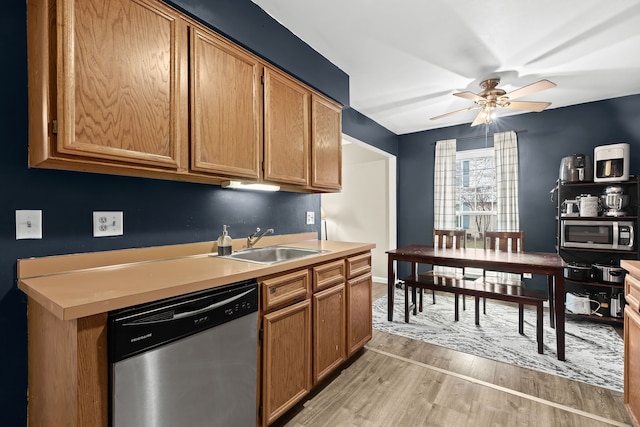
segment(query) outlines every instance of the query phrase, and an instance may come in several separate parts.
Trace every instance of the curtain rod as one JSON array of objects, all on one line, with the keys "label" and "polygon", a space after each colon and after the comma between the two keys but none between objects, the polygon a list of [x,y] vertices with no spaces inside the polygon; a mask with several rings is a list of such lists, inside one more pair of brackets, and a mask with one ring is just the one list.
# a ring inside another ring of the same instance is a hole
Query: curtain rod
[{"label": "curtain rod", "polygon": [[[479,139],[483,139],[487,137],[492,138],[495,134],[496,133],[489,135],[483,135],[466,137],[456,138],[449,138],[452,139],[456,139],[456,141],[475,140]],[[515,130],[514,132],[517,134],[529,132],[525,129],[522,130]],[[436,145],[437,141],[432,143],[432,145]],[[501,132],[495,132],[498,133],[503,133]]]}]

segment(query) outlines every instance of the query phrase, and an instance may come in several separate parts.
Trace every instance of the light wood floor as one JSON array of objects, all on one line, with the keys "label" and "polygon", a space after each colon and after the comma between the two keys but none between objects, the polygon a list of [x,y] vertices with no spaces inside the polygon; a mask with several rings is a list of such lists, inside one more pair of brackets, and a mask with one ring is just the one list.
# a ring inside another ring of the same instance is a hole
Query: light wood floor
[{"label": "light wood floor", "polygon": [[[313,427],[362,426],[371,427],[432,426],[454,427],[459,426],[533,426],[537,427],[558,426],[588,427],[592,426],[627,425],[629,421],[623,405],[622,393],[463,353],[374,330],[372,339],[354,360],[272,426],[279,427]],[[374,283],[374,300],[386,291],[386,285]]]}]

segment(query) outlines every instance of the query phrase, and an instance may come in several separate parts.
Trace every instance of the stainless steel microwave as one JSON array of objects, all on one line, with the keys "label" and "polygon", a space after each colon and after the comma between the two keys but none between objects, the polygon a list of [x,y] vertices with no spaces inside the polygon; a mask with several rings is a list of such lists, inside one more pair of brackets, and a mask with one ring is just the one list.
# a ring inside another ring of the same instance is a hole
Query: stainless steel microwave
[{"label": "stainless steel microwave", "polygon": [[561,220],[561,238],[560,245],[564,248],[579,248],[594,249],[617,250],[633,250],[634,246],[634,223],[630,221],[606,220]]}]

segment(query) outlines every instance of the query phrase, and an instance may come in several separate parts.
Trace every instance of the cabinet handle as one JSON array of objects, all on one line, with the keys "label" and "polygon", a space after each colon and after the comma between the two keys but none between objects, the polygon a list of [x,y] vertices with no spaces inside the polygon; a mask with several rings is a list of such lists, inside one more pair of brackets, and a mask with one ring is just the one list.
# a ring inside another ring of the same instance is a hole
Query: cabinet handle
[{"label": "cabinet handle", "polygon": [[278,288],[273,287],[271,288],[269,288],[270,295],[271,294],[272,294],[276,293],[277,289]]}]

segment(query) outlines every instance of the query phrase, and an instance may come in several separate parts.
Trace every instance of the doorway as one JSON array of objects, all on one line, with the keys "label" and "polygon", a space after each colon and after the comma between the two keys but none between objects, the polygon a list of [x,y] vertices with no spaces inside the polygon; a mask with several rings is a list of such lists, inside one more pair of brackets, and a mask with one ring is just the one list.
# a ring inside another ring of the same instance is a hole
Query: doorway
[{"label": "doorway", "polygon": [[372,250],[372,271],[375,281],[387,281],[387,257],[385,251],[396,248],[396,157],[349,136],[343,134],[343,164],[342,191],[338,193],[326,193],[321,195],[322,210],[325,216],[322,220],[322,238],[330,240],[375,243],[377,247]]}]

